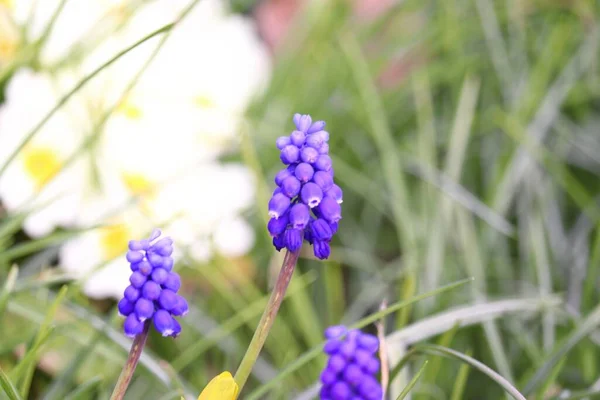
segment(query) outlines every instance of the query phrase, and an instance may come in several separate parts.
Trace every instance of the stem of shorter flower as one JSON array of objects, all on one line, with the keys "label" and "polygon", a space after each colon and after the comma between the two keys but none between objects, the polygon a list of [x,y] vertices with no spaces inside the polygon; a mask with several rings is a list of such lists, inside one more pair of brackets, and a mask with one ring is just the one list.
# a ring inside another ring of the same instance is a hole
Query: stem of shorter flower
[{"label": "stem of shorter flower", "polygon": [[109,400],[122,400],[132,378],[147,339],[150,325],[150,319],[144,322],[144,327],[143,332],[135,336],[135,337],[126,362],[116,384],[115,388]]},{"label": "stem of shorter flower", "polygon": [[263,346],[277,314],[296,266],[300,250],[294,252],[287,251],[274,288],[264,312],[247,350],[234,377],[239,389],[240,394],[247,380]]}]

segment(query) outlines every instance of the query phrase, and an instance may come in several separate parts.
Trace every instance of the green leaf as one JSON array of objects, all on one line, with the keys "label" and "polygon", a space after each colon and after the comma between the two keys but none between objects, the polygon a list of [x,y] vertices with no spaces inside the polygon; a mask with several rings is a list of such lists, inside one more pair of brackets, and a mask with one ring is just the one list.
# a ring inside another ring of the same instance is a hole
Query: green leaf
[{"label": "green leaf", "polygon": [[100,376],[96,376],[87,381],[82,384],[76,389],[63,398],[66,400],[84,400],[89,399],[93,397],[91,391],[95,389],[102,382],[103,378]]},{"label": "green leaf", "polygon": [[467,355],[451,349],[435,345],[419,345],[414,348],[418,352],[435,355],[440,354],[450,358],[457,359],[468,364],[488,376],[500,386],[509,394],[517,400],[527,400],[511,383],[499,374],[484,364]]},{"label": "green leaf", "polygon": [[429,361],[427,359],[423,364],[419,370],[413,377],[397,398],[396,400],[403,400],[409,393],[416,384],[423,373]]},{"label": "green leaf", "polygon": [[11,400],[22,400],[21,396],[20,396],[15,387],[12,383],[9,378],[0,367],[0,385],[2,388],[4,392],[8,397]]}]

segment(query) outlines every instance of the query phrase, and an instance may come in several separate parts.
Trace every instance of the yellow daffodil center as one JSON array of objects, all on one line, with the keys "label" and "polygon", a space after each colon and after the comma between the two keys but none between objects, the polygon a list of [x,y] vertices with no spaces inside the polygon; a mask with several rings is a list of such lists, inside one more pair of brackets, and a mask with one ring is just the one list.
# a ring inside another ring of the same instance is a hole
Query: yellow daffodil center
[{"label": "yellow daffodil center", "polygon": [[101,228],[100,229],[100,244],[104,258],[108,260],[115,258],[124,253],[127,248],[128,240],[131,235],[125,224],[117,224]]},{"label": "yellow daffodil center", "polygon": [[134,173],[123,173],[122,178],[125,185],[131,194],[138,196],[151,194],[154,188],[154,184],[144,176],[140,174]]},{"label": "yellow daffodil center", "polygon": [[3,6],[4,6],[9,9],[12,9],[14,5],[13,2],[13,0],[0,0],[0,5]]},{"label": "yellow daffodil center", "polygon": [[46,147],[33,147],[24,150],[22,156],[25,171],[34,182],[37,189],[41,189],[60,169],[62,165],[61,160],[53,149]]},{"label": "yellow daffodil center", "polygon": [[197,400],[235,400],[237,396],[239,389],[231,374],[226,371],[212,379],[199,396]]},{"label": "yellow daffodil center", "polygon": [[142,112],[140,108],[130,101],[126,99],[118,105],[117,111],[124,115],[127,118],[136,120],[142,118]]},{"label": "yellow daffodil center", "polygon": [[212,108],[216,107],[216,105],[215,101],[208,96],[206,95],[200,95],[195,97],[194,102],[196,105],[202,108]]}]

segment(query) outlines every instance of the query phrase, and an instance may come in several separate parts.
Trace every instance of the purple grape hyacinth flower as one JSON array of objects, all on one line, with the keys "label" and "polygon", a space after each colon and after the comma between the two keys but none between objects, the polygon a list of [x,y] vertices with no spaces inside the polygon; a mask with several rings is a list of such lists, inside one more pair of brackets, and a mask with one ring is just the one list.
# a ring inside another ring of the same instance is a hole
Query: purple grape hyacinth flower
[{"label": "purple grape hyacinth flower", "polygon": [[323,385],[320,392],[320,400],[352,399],[375,400],[381,400],[383,392],[382,386],[375,377],[381,366],[376,355],[379,345],[379,340],[375,336],[364,333],[356,329],[350,330],[341,325],[329,327],[325,332],[326,341],[323,350],[329,357],[328,363],[322,372],[320,378]]},{"label": "purple grape hyacinth flower", "polygon": [[280,159],[287,166],[278,172],[274,180],[278,186],[269,202],[269,215],[271,219],[268,224],[268,230],[273,239],[273,244],[278,251],[284,248],[294,252],[299,249],[304,239],[313,245],[314,255],[320,259],[327,259],[330,254],[330,241],[337,230],[338,222],[341,218],[342,189],[334,183],[334,175],[328,146],[329,133],[325,130],[325,121],[312,122],[312,118],[308,115],[295,114],[293,120],[296,129],[288,136],[277,138],[276,145],[281,152]]},{"label": "purple grape hyacinth flower", "polygon": [[177,293],[181,285],[181,280],[178,274],[171,270],[174,263],[172,256],[173,248],[173,242],[168,236],[160,239],[161,231],[155,228],[149,238],[137,241],[133,240],[129,242],[129,251],[126,256],[132,271],[130,279],[131,285],[125,289],[123,298],[119,301],[118,306],[119,313],[126,318],[124,325],[124,331],[127,336],[134,337],[143,331],[144,322],[149,319],[153,322],[156,329],[161,335],[176,337],[182,331],[179,322],[172,316],[183,316],[188,312],[188,306],[186,300]]}]

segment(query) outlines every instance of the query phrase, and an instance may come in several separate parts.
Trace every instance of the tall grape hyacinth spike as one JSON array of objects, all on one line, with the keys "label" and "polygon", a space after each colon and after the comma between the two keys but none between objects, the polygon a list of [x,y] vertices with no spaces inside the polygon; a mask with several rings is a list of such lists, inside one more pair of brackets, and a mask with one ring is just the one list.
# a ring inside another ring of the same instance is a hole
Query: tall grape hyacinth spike
[{"label": "tall grape hyacinth spike", "polygon": [[375,336],[364,333],[356,329],[350,330],[343,326],[332,326],[325,330],[326,343],[323,350],[329,357],[328,363],[322,372],[320,378],[323,385],[320,392],[320,400],[331,400],[346,399],[381,400],[383,393],[382,386],[375,377],[380,367],[380,363],[376,355],[379,345],[379,340]]},{"label": "tall grape hyacinth spike", "polygon": [[296,129],[288,136],[282,136],[275,141],[280,153],[280,160],[287,166],[276,174],[275,179],[277,186],[269,202],[269,217],[268,230],[273,239],[273,244],[278,251],[284,248],[294,252],[300,248],[304,239],[313,246],[314,255],[321,260],[330,256],[330,242],[337,229],[337,225],[341,217],[342,189],[334,183],[334,172],[329,154],[329,133],[324,130],[325,121],[312,122],[312,118],[308,115],[295,114],[293,119]]},{"label": "tall grape hyacinth spike", "polygon": [[123,298],[119,301],[118,306],[119,313],[126,318],[123,326],[125,334],[134,339],[127,361],[120,375],[110,400],[119,400],[123,399],[140,357],[147,338],[151,321],[156,329],[162,336],[177,337],[181,332],[181,326],[174,316],[184,316],[188,310],[188,305],[185,299],[177,293],[181,285],[180,276],[172,270],[174,263],[172,256],[173,250],[173,241],[168,237],[160,238],[161,230],[154,229],[149,238],[140,240],[133,240],[129,242],[129,250],[126,255],[131,268],[130,285],[125,289]]}]

